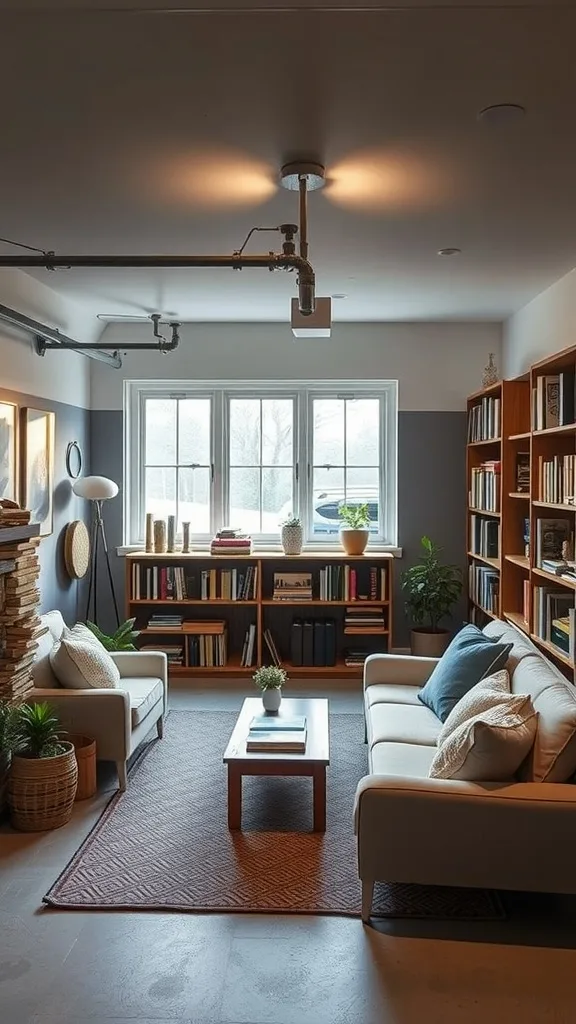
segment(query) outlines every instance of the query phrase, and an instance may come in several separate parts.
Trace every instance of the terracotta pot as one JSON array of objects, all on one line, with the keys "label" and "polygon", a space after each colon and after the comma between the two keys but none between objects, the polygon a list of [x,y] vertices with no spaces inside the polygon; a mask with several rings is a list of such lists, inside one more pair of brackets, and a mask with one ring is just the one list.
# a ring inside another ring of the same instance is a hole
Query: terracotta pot
[{"label": "terracotta pot", "polygon": [[278,712],[281,704],[281,689],[278,687],[270,687],[262,690],[262,701],[265,712]]},{"label": "terracotta pot", "polygon": [[448,646],[450,639],[449,631],[443,629],[432,632],[422,627],[416,627],[411,630],[410,638],[411,640],[411,653],[415,656],[440,658]]},{"label": "terracotta pot", "polygon": [[340,540],[343,548],[348,555],[354,556],[363,554],[368,543],[369,537],[369,528],[359,529],[355,529],[344,526],[340,528]]}]

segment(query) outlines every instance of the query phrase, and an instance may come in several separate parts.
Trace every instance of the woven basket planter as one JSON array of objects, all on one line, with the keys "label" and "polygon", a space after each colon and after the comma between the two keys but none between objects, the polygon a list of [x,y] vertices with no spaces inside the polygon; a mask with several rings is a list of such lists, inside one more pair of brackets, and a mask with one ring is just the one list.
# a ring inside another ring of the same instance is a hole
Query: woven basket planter
[{"label": "woven basket planter", "polygon": [[74,747],[71,743],[65,742],[66,752],[51,758],[29,758],[13,755],[8,782],[8,799],[12,825],[19,830],[29,832],[50,830],[61,827],[70,820],[77,788],[78,770]]}]

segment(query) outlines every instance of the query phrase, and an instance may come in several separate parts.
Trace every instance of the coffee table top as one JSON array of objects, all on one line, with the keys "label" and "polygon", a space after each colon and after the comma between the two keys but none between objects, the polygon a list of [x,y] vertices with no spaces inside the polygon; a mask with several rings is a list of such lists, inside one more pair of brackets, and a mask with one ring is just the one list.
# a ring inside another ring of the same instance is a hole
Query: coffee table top
[{"label": "coffee table top", "polygon": [[283,698],[278,715],[269,716],[276,719],[284,717],[305,716],[307,727],[306,749],[305,753],[267,752],[246,752],[246,742],[252,717],[263,714],[262,702],[260,697],[251,697],[245,699],[235,726],[223,757],[224,764],[233,761],[283,761],[312,762],[329,765],[329,727],[328,700],[323,698],[302,699],[298,698]]}]

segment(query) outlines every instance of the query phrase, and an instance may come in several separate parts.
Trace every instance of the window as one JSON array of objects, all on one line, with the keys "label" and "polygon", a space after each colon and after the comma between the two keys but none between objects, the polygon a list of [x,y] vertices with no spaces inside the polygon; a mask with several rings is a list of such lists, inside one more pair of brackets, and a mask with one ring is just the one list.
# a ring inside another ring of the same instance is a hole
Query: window
[{"label": "window", "polygon": [[279,544],[279,524],[289,513],[301,516],[308,545],[334,544],[339,528],[341,506],[367,503],[373,542],[396,546],[396,382],[277,382],[179,385],[135,381],[125,383],[125,453],[128,470],[125,491],[125,544],[142,544],[146,512],[162,517],[175,513],[180,534],[182,521],[190,521],[193,538],[200,547],[224,524],[245,529],[260,543]]}]

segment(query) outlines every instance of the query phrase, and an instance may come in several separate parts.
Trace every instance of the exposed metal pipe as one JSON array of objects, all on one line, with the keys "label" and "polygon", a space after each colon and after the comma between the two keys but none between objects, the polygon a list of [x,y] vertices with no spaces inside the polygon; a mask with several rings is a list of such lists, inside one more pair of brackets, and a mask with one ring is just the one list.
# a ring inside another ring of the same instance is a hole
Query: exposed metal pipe
[{"label": "exposed metal pipe", "polygon": [[26,331],[34,336],[37,355],[43,355],[47,348],[78,350],[86,350],[86,354],[91,358],[105,363],[114,368],[121,368],[122,362],[117,353],[103,352],[103,346],[97,343],[90,345],[81,345],[59,331],[33,319],[0,303],[0,319],[14,327]]},{"label": "exposed metal pipe", "polygon": [[50,348],[84,352],[88,354],[96,350],[109,349],[115,352],[138,351],[150,351],[167,353],[173,351],[177,348],[180,341],[179,329],[181,325],[177,322],[171,322],[169,325],[172,331],[172,338],[168,340],[155,332],[154,336],[158,338],[158,343],[108,343],[104,341],[96,343],[87,343],[65,342],[58,344],[46,344],[44,348]]},{"label": "exposed metal pipe", "polygon": [[307,177],[304,173],[299,176],[299,211],[300,233],[300,242],[299,246],[300,252],[300,256],[304,259],[308,260],[308,228],[307,205],[307,187],[308,189]]},{"label": "exposed metal pipe", "polygon": [[298,271],[299,310],[303,316],[311,315],[315,308],[315,276],[313,268],[307,259],[300,255],[269,252],[265,254],[238,254],[214,256],[124,256],[112,255],[90,256],[57,256],[53,254],[0,256],[0,269],[6,267],[23,269],[40,268],[51,270],[58,268],[108,268],[157,269],[228,268],[237,270],[253,268],[266,268],[272,271],[278,269],[290,269]]}]

